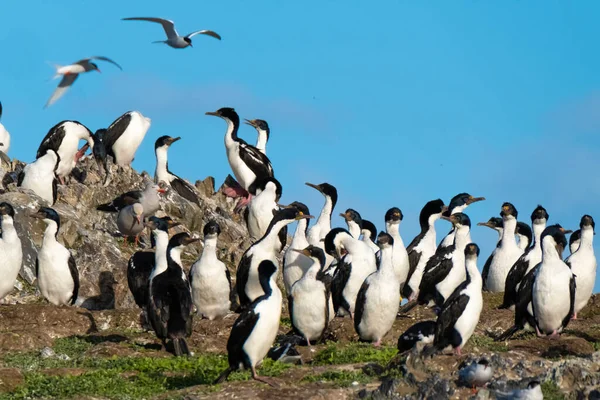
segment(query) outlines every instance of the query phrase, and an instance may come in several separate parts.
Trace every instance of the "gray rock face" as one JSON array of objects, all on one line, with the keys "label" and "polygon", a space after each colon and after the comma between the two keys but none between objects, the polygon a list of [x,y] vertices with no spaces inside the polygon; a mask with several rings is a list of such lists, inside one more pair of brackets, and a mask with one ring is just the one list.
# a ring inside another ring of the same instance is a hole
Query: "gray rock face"
[{"label": "gray rock face", "polygon": [[[113,173],[110,186],[103,187],[95,162],[86,156],[78,165],[66,186],[59,186],[59,198],[53,207],[61,216],[61,225],[58,238],[73,253],[80,275],[80,286],[78,305],[91,309],[107,309],[136,307],[127,285],[126,270],[129,257],[142,248],[134,248],[133,244],[125,243],[118,233],[116,222],[117,213],[106,213],[95,210],[96,205],[109,201],[127,191],[144,188],[145,182],[152,179],[146,172],[140,174],[129,168]],[[235,278],[235,269],[244,250],[249,247],[248,234],[244,223],[238,215],[233,215],[234,202],[219,191],[214,192],[214,178],[210,177],[196,183],[202,204],[202,208],[182,198],[173,190],[168,191],[162,198],[157,217],[167,215],[182,224],[173,229],[172,233],[186,231],[199,238],[204,224],[212,218],[218,222],[222,231],[219,242],[222,259],[231,270],[231,275]],[[35,262],[38,249],[41,245],[45,227],[44,222],[28,217],[42,206],[50,206],[30,191],[16,187],[16,173],[25,165],[15,159],[11,167],[4,165],[0,173],[4,176],[3,187],[0,191],[0,201],[7,201],[16,208],[15,225],[22,242],[23,252],[23,264],[20,275],[22,290],[16,290],[4,299],[5,303],[28,303],[40,301],[35,288]],[[198,242],[195,246],[189,246],[182,258],[186,271],[202,252],[202,243]],[[142,238],[147,248],[150,243],[149,232],[144,231]]]}]

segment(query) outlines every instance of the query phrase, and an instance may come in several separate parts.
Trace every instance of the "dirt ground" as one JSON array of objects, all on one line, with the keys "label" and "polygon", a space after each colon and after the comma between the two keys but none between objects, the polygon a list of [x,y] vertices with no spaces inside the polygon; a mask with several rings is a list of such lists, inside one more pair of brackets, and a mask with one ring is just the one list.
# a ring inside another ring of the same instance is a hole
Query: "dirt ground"
[{"label": "dirt ground", "polygon": [[[390,366],[396,363],[403,377],[393,388],[393,396],[427,397],[419,386],[437,376],[447,378],[453,385],[443,398],[467,398],[475,394],[469,389],[454,385],[460,363],[484,355],[498,365],[494,376],[501,380],[518,380],[544,375],[550,364],[562,360],[588,360],[600,345],[600,299],[594,296],[587,307],[558,340],[540,339],[529,333],[517,334],[515,339],[505,343],[496,343],[492,339],[512,324],[513,311],[496,309],[501,300],[500,296],[485,294],[484,307],[476,333],[464,349],[462,356],[439,355],[429,360],[394,357],[391,362],[374,363],[357,359],[347,363],[334,362],[330,365],[314,362],[323,351],[357,342],[358,338],[349,318],[336,318],[331,324],[326,343],[309,346],[295,346],[301,356],[302,364],[289,368],[270,378],[278,387],[273,387],[250,380],[233,381],[216,386],[205,384],[180,385],[177,389],[155,394],[154,398],[221,399],[331,399],[366,397],[381,385],[383,377],[389,375]],[[5,361],[0,362],[0,398],[19,398],[19,388],[29,384],[27,378],[28,366],[14,367],[7,360],[10,355],[37,354],[44,348],[52,348],[57,339],[73,337],[83,338],[92,344],[85,352],[85,358],[104,359],[146,357],[166,358],[173,356],[161,349],[161,344],[152,333],[140,329],[138,310],[89,311],[71,307],[56,307],[46,304],[0,305],[0,353]],[[217,321],[195,319],[193,333],[188,343],[195,356],[226,353],[226,343],[236,315]],[[417,321],[435,318],[430,310],[418,307],[404,316],[398,317],[392,329],[385,337],[381,351],[391,353],[401,333]],[[40,370],[44,376],[76,376],[90,372],[90,367],[57,367]],[[545,398],[557,398],[577,388],[577,378],[570,382],[563,379],[556,382],[556,387],[565,393],[557,392]],[[333,372],[337,376],[362,378],[352,382],[312,379]],[[280,335],[290,332],[289,320],[283,314]],[[106,396],[114,398],[136,398],[135,394],[121,396],[117,395]],[[89,398],[103,398],[95,395]]]}]

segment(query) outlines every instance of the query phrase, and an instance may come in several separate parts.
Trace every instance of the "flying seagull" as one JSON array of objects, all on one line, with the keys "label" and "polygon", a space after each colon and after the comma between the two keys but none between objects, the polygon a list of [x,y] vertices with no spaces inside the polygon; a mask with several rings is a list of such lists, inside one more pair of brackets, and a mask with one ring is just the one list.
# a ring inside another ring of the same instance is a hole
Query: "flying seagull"
[{"label": "flying seagull", "polygon": [[62,74],[63,77],[58,86],[44,107],[45,108],[51,105],[64,95],[64,94],[76,80],[79,74],[95,70],[101,72],[97,65],[90,60],[100,60],[110,62],[122,70],[121,66],[114,61],[106,57],[100,56],[95,56],[80,60],[72,64],[64,66],[56,65],[56,73],[53,79],[59,78]]},{"label": "flying seagull", "polygon": [[176,30],[173,21],[159,18],[145,17],[134,17],[130,18],[124,18],[121,20],[133,20],[155,22],[161,24],[167,36],[167,40],[163,41],[156,41],[152,43],[165,43],[174,48],[180,48],[193,47],[191,38],[196,35],[201,34],[205,34],[215,38],[221,40],[220,35],[213,31],[209,30],[202,30],[193,32],[185,36],[180,36]]}]

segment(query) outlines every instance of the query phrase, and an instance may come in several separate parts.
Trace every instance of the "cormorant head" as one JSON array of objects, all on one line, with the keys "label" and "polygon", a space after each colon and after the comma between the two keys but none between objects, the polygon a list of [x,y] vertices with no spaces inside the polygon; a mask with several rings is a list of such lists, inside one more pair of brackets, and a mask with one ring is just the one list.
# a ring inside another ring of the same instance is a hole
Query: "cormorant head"
[{"label": "cormorant head", "polygon": [[377,237],[377,230],[375,225],[371,222],[363,219],[362,222],[362,227],[361,232],[364,236],[368,237],[372,240],[374,243]]},{"label": "cormorant head", "polygon": [[377,237],[377,244],[380,248],[381,249],[392,247],[394,243],[394,240],[391,235],[387,234],[388,233],[381,231]]},{"label": "cormorant head", "polygon": [[518,215],[518,211],[516,209],[511,203],[508,202],[504,202],[501,209],[500,215],[504,220],[504,218],[509,219],[517,219]]},{"label": "cormorant head", "polygon": [[205,225],[203,229],[203,233],[205,238],[212,238],[216,237],[221,234],[221,230],[219,225],[216,221],[212,220],[205,224]]},{"label": "cormorant head", "polygon": [[185,232],[181,232],[174,235],[169,241],[168,247],[171,249],[175,248],[176,249],[182,249],[186,246],[190,244],[199,240],[199,238],[192,238],[189,234]]},{"label": "cormorant head", "polygon": [[332,204],[332,209],[334,208],[336,204],[338,199],[338,195],[337,190],[334,186],[327,183],[316,184],[308,183],[307,181],[306,185],[313,188],[317,190],[325,196],[331,198]]},{"label": "cormorant head", "polygon": [[153,231],[162,231],[166,233],[167,233],[169,228],[169,224],[166,219],[155,217],[157,216],[153,216],[148,219],[148,221],[144,225]]},{"label": "cormorant head", "polygon": [[401,210],[397,207],[392,207],[386,212],[385,216],[385,220],[386,224],[388,223],[395,224],[399,224],[403,219],[403,214]]},{"label": "cormorant head", "polygon": [[352,209],[347,209],[345,213],[340,213],[340,216],[344,218],[348,225],[352,222],[356,223],[361,229],[362,227],[363,221],[359,213],[356,211]]},{"label": "cormorant head", "polygon": [[448,216],[454,213],[461,212],[468,207],[472,203],[485,200],[485,197],[475,197],[467,193],[460,193],[453,197],[450,202],[447,211],[442,215]]},{"label": "cormorant head", "polygon": [[15,213],[15,211],[12,205],[6,202],[2,202],[1,204],[0,202],[0,219],[4,216],[9,216],[14,219]]},{"label": "cormorant head", "polygon": [[586,214],[581,218],[580,225],[580,229],[582,230],[591,228],[594,233],[595,233],[595,224],[594,220],[591,216]]},{"label": "cormorant head", "polygon": [[497,217],[492,217],[486,222],[481,222],[476,225],[481,226],[485,226],[498,231],[502,229],[503,227],[503,222],[501,218]]},{"label": "cormorant head", "polygon": [[294,251],[302,254],[318,262],[323,269],[326,260],[324,251],[320,248],[316,246],[310,245],[304,249],[291,249]]},{"label": "cormorant head", "polygon": [[214,112],[206,112],[205,114],[219,117],[223,119],[232,121],[237,127],[239,124],[239,117],[237,113],[233,108],[228,107],[224,107]]},{"label": "cormorant head", "polygon": [[174,138],[166,135],[158,138],[155,143],[155,150],[162,147],[166,147],[167,148],[175,142],[181,139],[182,138],[178,137]]},{"label": "cormorant head", "polygon": [[470,219],[467,214],[461,213],[456,213],[449,216],[450,217],[442,216],[443,217],[441,218],[451,222],[455,228],[458,228],[462,226],[471,227],[471,223]]},{"label": "cormorant head", "polygon": [[565,230],[562,226],[558,224],[554,224],[546,227],[541,236],[541,244],[543,249],[547,246],[554,246],[560,258],[562,258],[562,254],[567,244],[566,236],[565,235],[572,232],[571,230]]},{"label": "cormorant head", "polygon": [[275,197],[275,202],[279,201],[282,195],[282,186],[280,182],[276,178],[272,177],[267,177],[265,178],[257,179],[249,186],[248,191],[251,194],[255,196],[266,190],[271,190]]},{"label": "cormorant head", "polygon": [[538,224],[542,223],[545,224],[549,218],[549,214],[547,212],[545,208],[540,205],[538,205],[534,210],[531,215],[531,220],[533,224]]},{"label": "cormorant head", "polygon": [[42,219],[47,225],[56,224],[56,229],[58,233],[60,225],[60,218],[58,214],[54,209],[47,207],[42,207],[35,213],[30,215],[30,217],[38,219]]},{"label": "cormorant head", "polygon": [[517,224],[515,231],[515,234],[518,235],[520,240],[526,240],[527,242],[527,247],[531,244],[533,237],[533,235],[531,227],[527,224],[519,221]]},{"label": "cormorant head", "polygon": [[262,131],[266,132],[267,138],[267,140],[269,140],[270,134],[270,129],[267,122],[263,120],[259,119],[255,119],[251,120],[245,119],[245,124],[252,126],[259,131]]},{"label": "cormorant head", "polygon": [[429,226],[431,216],[435,216],[437,220],[444,213],[448,210],[448,208],[441,199],[438,199],[427,202],[420,212],[419,220],[421,228],[425,228]]},{"label": "cormorant head", "polygon": [[341,243],[341,239],[351,237],[350,233],[346,229],[340,228],[335,228],[326,234],[324,241],[325,249],[326,253],[336,258],[337,259],[341,259],[347,252],[343,247]]},{"label": "cormorant head", "polygon": [[[469,243],[465,248],[464,252],[466,258],[471,258],[475,257],[476,258],[478,257],[480,253],[480,249],[478,245],[474,243]],[[486,363],[487,365],[487,360]]]},{"label": "cormorant head", "polygon": [[312,215],[303,214],[305,213],[294,207],[287,207],[273,212],[274,215],[267,230],[268,233],[271,230],[273,226],[279,222],[283,221],[289,224],[290,223],[303,219],[314,218]]}]

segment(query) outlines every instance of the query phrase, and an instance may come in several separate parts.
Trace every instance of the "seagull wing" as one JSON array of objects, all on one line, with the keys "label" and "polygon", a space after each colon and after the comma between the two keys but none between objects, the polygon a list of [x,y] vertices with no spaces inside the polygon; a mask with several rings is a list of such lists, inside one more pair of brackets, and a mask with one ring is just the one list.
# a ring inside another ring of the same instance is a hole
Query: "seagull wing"
[{"label": "seagull wing", "polygon": [[70,87],[75,81],[80,74],[66,74],[60,82],[58,86],[44,107],[45,108],[51,105],[64,95],[64,94]]},{"label": "seagull wing", "polygon": [[121,20],[130,20],[147,21],[151,22],[160,23],[163,27],[168,39],[173,39],[179,36],[175,28],[173,21],[159,18],[147,17],[132,17],[130,18],[124,18]]},{"label": "seagull wing", "polygon": [[119,64],[112,60],[106,57],[102,56],[93,56],[88,58],[77,61],[75,64],[81,65],[85,67],[89,62],[91,60],[95,59],[109,62],[116,66],[121,70],[122,70],[122,68]]},{"label": "seagull wing", "polygon": [[221,36],[215,32],[210,30],[201,30],[188,34],[186,37],[190,38],[196,35],[200,34],[204,34],[210,36],[219,40],[221,40]]}]

